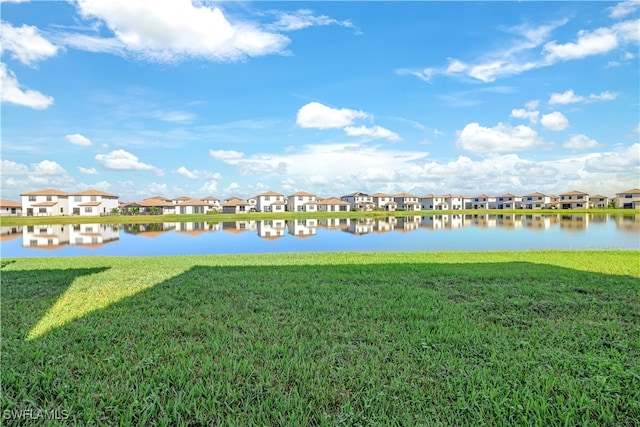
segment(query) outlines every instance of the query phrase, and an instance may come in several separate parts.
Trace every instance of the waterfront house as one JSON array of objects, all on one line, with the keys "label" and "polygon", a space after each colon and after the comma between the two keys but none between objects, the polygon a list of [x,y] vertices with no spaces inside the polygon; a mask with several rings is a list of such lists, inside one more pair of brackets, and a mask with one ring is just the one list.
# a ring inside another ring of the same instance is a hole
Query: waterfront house
[{"label": "waterfront house", "polygon": [[559,204],[560,209],[585,209],[589,207],[589,194],[575,190],[565,193],[559,195],[560,199]]},{"label": "waterfront house", "polygon": [[191,198],[187,196],[181,196],[173,199],[171,199],[171,203],[172,203],[175,205],[182,203],[185,201],[190,200]]},{"label": "waterfront house", "polygon": [[318,212],[318,204],[316,195],[303,191],[299,191],[293,194],[292,194],[287,197],[287,211],[300,212]]},{"label": "waterfront house", "polygon": [[371,211],[377,207],[373,201],[373,197],[365,193],[359,192],[355,192],[342,196],[340,199],[350,204],[352,210]]},{"label": "waterfront house", "polygon": [[419,198],[414,195],[406,193],[400,193],[393,196],[395,201],[398,205],[398,207],[407,211],[421,211],[421,206],[419,202]]},{"label": "waterfront house", "polygon": [[285,196],[279,193],[270,191],[260,194],[255,197],[256,201],[256,210],[259,212],[284,212],[286,205]]},{"label": "waterfront house", "polygon": [[41,216],[64,215],[69,214],[69,207],[68,193],[59,190],[51,189],[45,189],[21,194],[21,202],[23,214],[30,216]]},{"label": "waterfront house", "polygon": [[251,210],[251,205],[238,198],[235,197],[228,199],[223,203],[222,208],[222,213],[227,214],[249,213]]},{"label": "waterfront house", "polygon": [[487,195],[486,194],[482,194],[473,198],[473,209],[496,209],[496,197]]},{"label": "waterfront house", "polygon": [[459,210],[463,209],[464,204],[463,203],[463,196],[459,195],[445,194],[441,196],[444,203],[447,207],[447,210]]},{"label": "waterfront house", "polygon": [[335,197],[324,199],[318,202],[318,210],[322,212],[346,212],[351,210],[351,206],[349,203],[339,199]]},{"label": "waterfront house", "polygon": [[608,207],[609,199],[607,196],[597,195],[593,195],[589,197],[589,207],[594,208],[606,208]]},{"label": "waterfront house", "polygon": [[22,215],[22,204],[14,201],[8,200],[0,200],[0,216],[18,216]]},{"label": "waterfront house", "polygon": [[151,214],[155,212],[158,214],[174,214],[176,206],[169,200],[163,197],[154,196],[156,197],[147,198],[140,201],[124,204],[119,208],[125,214],[133,212],[133,209],[137,209],[139,214]]},{"label": "waterfront house", "polygon": [[397,206],[397,202],[395,202],[393,197],[387,194],[378,192],[371,195],[373,202],[377,209],[381,209],[387,211],[392,211],[396,210]]},{"label": "waterfront house", "polygon": [[116,195],[97,190],[88,190],[69,194],[68,199],[69,210],[72,215],[89,216],[94,216],[112,213],[115,209],[117,212],[119,205],[118,196]]},{"label": "waterfront house", "polygon": [[511,193],[507,193],[496,197],[496,205],[497,209],[519,209],[523,207],[523,197],[515,195]]},{"label": "waterfront house", "polygon": [[210,196],[209,196],[202,199],[200,199],[209,205],[210,205],[212,209],[213,209],[220,212],[221,208],[220,200],[214,197]]},{"label": "waterfront house", "polygon": [[211,205],[204,201],[198,199],[190,198],[181,198],[180,202],[175,206],[175,214],[205,214],[214,209]]},{"label": "waterfront house", "polygon": [[620,193],[616,193],[616,208],[629,209],[640,209],[640,189],[635,188],[624,191]]},{"label": "waterfront house", "polygon": [[432,193],[423,195],[419,198],[421,205],[421,210],[449,210],[448,204],[444,201],[444,197],[436,195]]},{"label": "waterfront house", "polygon": [[551,196],[543,194],[538,192],[534,192],[523,196],[523,205],[525,209],[547,209],[551,208]]}]

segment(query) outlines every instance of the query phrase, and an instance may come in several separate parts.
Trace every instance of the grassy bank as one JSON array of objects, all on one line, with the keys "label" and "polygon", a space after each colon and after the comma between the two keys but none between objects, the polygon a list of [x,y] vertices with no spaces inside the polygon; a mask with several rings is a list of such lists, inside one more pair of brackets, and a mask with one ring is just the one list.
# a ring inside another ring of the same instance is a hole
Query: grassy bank
[{"label": "grassy bank", "polygon": [[182,214],[152,215],[121,215],[97,216],[78,216],[16,217],[0,217],[0,226],[33,225],[84,224],[92,223],[105,224],[133,224],[171,222],[212,222],[281,219],[313,219],[336,218],[362,218],[420,216],[449,215],[480,215],[491,214],[544,215],[605,214],[631,216],[640,213],[640,211],[627,209],[594,209],[572,210],[525,210],[521,209],[507,210],[491,210],[426,211],[410,212],[404,211],[388,212],[384,211],[317,212],[308,213],[301,212],[268,213],[256,212],[245,214]]},{"label": "grassy bank", "polygon": [[637,251],[441,253],[346,253],[165,257],[103,257],[2,260],[1,280],[2,338],[2,408],[5,421],[30,409],[60,416],[62,424],[181,425],[531,425],[639,425],[640,419],[640,268]]}]

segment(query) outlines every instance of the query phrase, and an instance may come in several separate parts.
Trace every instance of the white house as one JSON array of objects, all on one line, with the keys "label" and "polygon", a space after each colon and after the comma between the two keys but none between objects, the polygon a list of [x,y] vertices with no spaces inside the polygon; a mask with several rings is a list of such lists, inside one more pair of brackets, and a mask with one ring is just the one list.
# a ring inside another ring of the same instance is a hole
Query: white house
[{"label": "white house", "polygon": [[117,195],[112,194],[97,190],[89,190],[70,194],[69,193],[68,200],[69,210],[72,215],[89,216],[97,216],[103,214],[108,214],[118,209],[119,203]]},{"label": "white house", "polygon": [[159,214],[175,214],[176,206],[170,200],[157,196],[155,197],[147,198],[137,202],[128,203],[121,206],[120,208],[123,213],[132,213],[133,209],[138,209],[138,212],[142,214],[150,214],[155,211]]},{"label": "white house", "polygon": [[608,207],[609,199],[607,196],[597,195],[593,195],[589,197],[589,207],[594,208],[606,208]]},{"label": "white house", "polygon": [[45,189],[21,194],[21,202],[23,214],[29,216],[41,216],[64,215],[69,214],[69,197],[68,193],[59,190],[51,189]]},{"label": "white house", "polygon": [[205,214],[214,209],[210,204],[204,201],[197,199],[191,198],[187,198],[181,200],[175,207],[175,214]]},{"label": "white house", "polygon": [[419,198],[414,195],[406,193],[400,193],[393,196],[396,203],[397,203],[398,207],[407,211],[421,211],[421,206],[419,202]]},{"label": "white house", "polygon": [[473,209],[496,209],[496,197],[487,195],[486,194],[482,194],[473,198]]},{"label": "white house", "polygon": [[202,199],[201,200],[210,205],[212,209],[216,210],[217,211],[221,211],[221,205],[220,200],[214,197],[210,196],[209,196]]},{"label": "white house", "polygon": [[245,202],[238,198],[230,198],[225,201],[222,206],[222,213],[228,213],[232,214],[243,213],[249,213],[251,210],[251,206],[249,203]]},{"label": "white house", "polygon": [[616,193],[616,208],[629,209],[640,209],[640,189],[635,188],[624,191],[620,193]]},{"label": "white house", "polygon": [[22,215],[22,204],[14,201],[8,200],[0,200],[0,216],[18,216]]},{"label": "white house", "polygon": [[269,191],[259,195],[255,197],[256,201],[256,210],[259,212],[284,212],[286,204],[284,195],[273,191]]},{"label": "white house", "polygon": [[397,207],[397,203],[392,196],[387,194],[378,192],[371,195],[373,202],[378,210],[379,209],[389,211],[395,211]]},{"label": "white house", "polygon": [[562,209],[585,209],[589,207],[589,194],[574,190],[566,193],[560,194],[559,197],[560,197],[559,206]]},{"label": "white house", "polygon": [[373,197],[365,193],[359,192],[355,192],[342,196],[340,199],[350,204],[352,210],[370,211],[375,209],[376,206],[373,200]]},{"label": "white house", "polygon": [[423,195],[419,198],[421,205],[421,210],[449,210],[449,206],[445,201],[443,196],[439,196],[432,193]]},{"label": "white house", "polygon": [[318,206],[317,199],[316,195],[303,191],[299,191],[287,197],[287,211],[300,212],[318,212]]},{"label": "white house", "polygon": [[335,197],[324,199],[318,202],[318,210],[322,212],[346,212],[351,210],[351,205],[347,202],[346,202]]},{"label": "white house", "polygon": [[447,194],[445,194],[441,196],[443,198],[444,202],[448,207],[448,210],[460,210],[464,208],[464,205],[463,196],[459,195]]},{"label": "white house", "polygon": [[497,209],[518,209],[522,208],[523,204],[523,197],[515,195],[511,193],[507,193],[496,197]]},{"label": "white house", "polygon": [[543,194],[538,192],[534,192],[523,196],[523,207],[526,209],[547,209],[551,208],[551,196]]}]

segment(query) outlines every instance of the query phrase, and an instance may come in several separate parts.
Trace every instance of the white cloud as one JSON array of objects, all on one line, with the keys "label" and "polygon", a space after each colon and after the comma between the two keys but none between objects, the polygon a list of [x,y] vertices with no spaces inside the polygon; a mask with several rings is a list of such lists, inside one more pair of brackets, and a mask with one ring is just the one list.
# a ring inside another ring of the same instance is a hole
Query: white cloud
[{"label": "white cloud", "polygon": [[26,165],[8,160],[1,160],[2,173],[0,175],[3,198],[7,192],[13,192],[17,193],[42,188],[64,188],[69,186],[73,181],[66,171],[61,165],[54,161],[48,160],[43,160],[37,163],[32,163],[28,168]]},{"label": "white cloud", "polygon": [[545,57],[547,61],[553,62],[583,58],[589,56],[606,53],[616,48],[620,45],[627,42],[637,42],[640,38],[640,32],[637,30],[640,25],[640,20],[630,20],[615,24],[610,27],[602,27],[591,31],[579,30],[576,42],[571,42],[559,44],[555,41],[548,42],[544,46]]},{"label": "white cloud", "polygon": [[214,173],[204,170],[190,170],[183,166],[181,166],[175,171],[179,174],[187,178],[192,179],[221,179],[221,174],[216,172]]},{"label": "white cloud", "polygon": [[352,126],[348,126],[344,128],[345,133],[349,136],[358,137],[363,137],[373,139],[385,139],[396,142],[401,140],[399,135],[385,128],[378,126],[368,127],[364,126],[356,127]]},{"label": "white cloud", "polygon": [[571,88],[563,93],[552,93],[552,94],[548,102],[549,105],[554,105],[558,104],[563,105],[580,102],[584,101],[584,97],[575,95],[574,91]]},{"label": "white cloud", "polygon": [[607,101],[614,100],[617,98],[617,94],[608,91],[604,91],[599,94],[590,94],[589,98],[592,100]]},{"label": "white cloud", "polygon": [[565,129],[569,126],[569,122],[567,118],[563,114],[559,112],[553,112],[548,114],[543,115],[540,121],[543,126],[548,129],[556,131],[561,131]]},{"label": "white cloud", "polygon": [[635,12],[640,6],[640,1],[636,0],[630,0],[626,1],[623,1],[609,8],[610,12],[609,16],[615,19],[622,18],[630,14]]},{"label": "white cloud", "polygon": [[208,195],[216,193],[218,190],[218,185],[217,181],[213,180],[209,180],[211,181],[206,181],[203,185],[199,190],[199,193]]},{"label": "white cloud", "polygon": [[317,16],[313,15],[313,11],[302,9],[294,12],[274,12],[277,16],[277,22],[267,26],[267,28],[277,31],[293,31],[315,26],[321,26],[336,25],[351,28],[355,28],[349,20],[339,21],[328,16],[324,15]]},{"label": "white cloud", "polygon": [[457,146],[465,150],[477,153],[492,153],[518,151],[531,149],[544,143],[535,130],[527,126],[520,125],[513,127],[500,123],[492,128],[483,127],[477,123],[468,123],[462,131],[458,131]]},{"label": "white cloud", "polygon": [[538,108],[540,101],[538,100],[531,100],[525,104],[525,108],[528,110],[534,110]]},{"label": "white cloud", "polygon": [[523,119],[527,119],[531,122],[529,123],[534,123],[534,124],[538,122],[539,115],[539,111],[535,111],[524,109],[513,109],[511,113],[511,117],[513,117]]},{"label": "white cloud", "polygon": [[162,175],[162,170],[154,166],[139,161],[138,157],[133,154],[121,149],[105,154],[99,154],[94,157],[100,165],[107,169],[119,171],[126,170],[150,170],[155,171],[158,175]]},{"label": "white cloud", "polygon": [[87,168],[79,166],[78,165],[78,169],[81,173],[89,175],[98,175],[98,171],[94,168]]},{"label": "white cloud", "polygon": [[28,173],[28,169],[26,165],[7,160],[1,160],[2,170],[2,175],[25,175]]},{"label": "white cloud", "polygon": [[35,174],[42,175],[63,175],[67,173],[65,169],[56,162],[54,161],[44,160],[38,163],[32,164],[32,168]]},{"label": "white cloud", "polygon": [[582,150],[590,148],[596,147],[600,144],[597,141],[589,138],[586,135],[580,134],[576,135],[572,135],[564,144],[563,142],[563,147],[573,150]]},{"label": "white cloud", "polygon": [[11,103],[17,105],[24,106],[39,110],[48,108],[53,103],[54,99],[50,96],[45,95],[37,91],[28,89],[26,90],[21,89],[21,86],[12,71],[7,69],[6,65],[4,63],[0,63],[0,87],[3,89],[0,91],[1,101]]},{"label": "white cloud", "polygon": [[0,30],[2,34],[2,43],[0,46],[0,52],[9,51],[12,53],[12,58],[16,59],[26,65],[33,65],[37,62],[57,55],[58,48],[40,35],[39,29],[33,26],[24,25],[20,27],[14,27],[8,23],[2,22],[0,26]]},{"label": "white cloud", "polygon": [[114,34],[114,38],[108,39],[86,36],[81,39],[74,34],[64,35],[66,42],[78,47],[96,51],[118,52],[124,54],[132,54],[151,61],[176,61],[189,58],[200,58],[218,61],[234,61],[249,57],[281,53],[290,42],[289,38],[283,35],[262,30],[257,24],[246,22],[232,22],[226,17],[221,8],[198,2],[193,3],[189,0],[177,0],[165,2],[159,2],[152,0],[111,0],[107,2],[100,0],[80,0],[77,4],[80,14],[88,19],[94,18],[103,21]]},{"label": "white cloud", "polygon": [[66,140],[71,143],[76,145],[83,146],[88,146],[92,145],[91,140],[86,137],[80,134],[76,133],[77,134],[70,134],[65,136]]},{"label": "white cloud", "polygon": [[621,173],[634,177],[636,184],[638,181],[638,176],[640,176],[640,143],[636,143],[631,146],[623,148],[619,151],[611,152],[598,153],[588,159],[585,163],[585,169],[592,172]]},{"label": "white cloud", "polygon": [[209,150],[210,156],[216,159],[223,160],[223,161],[233,159],[240,159],[244,157],[244,153],[232,150]]},{"label": "white cloud", "polygon": [[299,109],[296,122],[302,128],[328,129],[333,128],[343,128],[352,125],[355,119],[366,119],[372,117],[367,113],[360,111],[343,108],[339,109],[332,108],[317,102],[310,102]]}]

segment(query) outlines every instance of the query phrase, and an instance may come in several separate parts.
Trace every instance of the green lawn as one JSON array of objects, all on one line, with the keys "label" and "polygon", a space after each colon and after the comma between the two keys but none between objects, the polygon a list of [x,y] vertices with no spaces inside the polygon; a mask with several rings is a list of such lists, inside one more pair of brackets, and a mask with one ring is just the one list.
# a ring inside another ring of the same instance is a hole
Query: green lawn
[{"label": "green lawn", "polygon": [[2,411],[5,425],[28,409],[62,414],[61,425],[412,425],[591,425],[640,426],[640,251],[529,251],[525,252],[447,253],[345,253],[159,257],[96,257],[1,260]]}]

